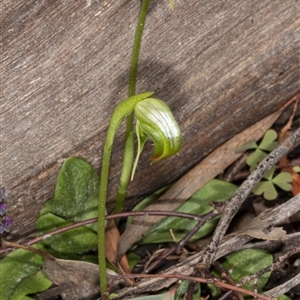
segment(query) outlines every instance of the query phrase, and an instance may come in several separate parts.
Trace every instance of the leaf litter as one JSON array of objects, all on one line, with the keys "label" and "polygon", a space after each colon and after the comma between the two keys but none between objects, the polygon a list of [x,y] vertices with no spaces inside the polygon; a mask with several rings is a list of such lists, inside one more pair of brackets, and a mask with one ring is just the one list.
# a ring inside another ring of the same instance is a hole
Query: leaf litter
[{"label": "leaf litter", "polygon": [[[241,132],[215,150],[184,176],[180,179],[164,194],[144,210],[167,210],[172,211],[176,209],[207,183],[221,173],[238,158],[243,154],[235,152],[235,149],[240,146],[248,143],[254,140],[259,140],[278,118],[283,110],[279,110],[270,115]],[[143,217],[136,217],[134,220],[121,236],[118,247],[118,259],[124,255],[144,234],[148,229],[160,221],[164,217],[151,216]]]},{"label": "leaf litter", "polygon": [[[44,225],[58,227],[94,216],[97,199],[98,180],[97,175],[91,166],[75,158],[71,158],[64,167],[66,171],[61,173],[61,187],[56,188],[56,195],[53,202],[49,203],[43,211],[37,225],[40,231],[52,230]],[[153,210],[157,209],[171,211],[185,204],[185,200],[190,198],[208,182],[219,174],[242,154],[234,151],[240,145],[259,139],[269,127],[273,124],[282,111],[279,110],[239,134],[217,149],[160,197],[158,202],[163,204],[152,204],[145,210]],[[79,299],[88,297],[99,292],[98,277],[98,265],[83,261],[58,259],[52,260],[46,259],[43,265],[43,270],[49,279],[56,284],[64,299]],[[94,248],[96,226],[90,225],[83,228],[76,234],[70,232],[63,237],[64,243],[59,240],[54,242],[49,239],[42,244],[42,248],[50,246],[55,254],[62,250],[71,253],[71,256],[77,255],[76,260],[83,251]],[[270,222],[257,217],[246,228],[235,231],[234,238],[242,238],[246,236],[261,240],[276,241],[289,238],[286,233],[281,227],[267,228]],[[131,273],[128,261],[125,256],[120,263],[116,263],[117,253],[117,245],[120,235],[114,222],[108,221],[108,227],[106,239],[107,247],[106,251],[108,260],[118,268],[119,272],[126,275]],[[128,228],[136,234],[127,246],[138,241],[140,235],[144,235],[146,230],[153,225],[149,224],[136,227],[136,219]],[[65,176],[69,172],[72,178],[77,178],[71,174],[77,172],[82,172],[81,181],[68,183],[69,179]],[[286,136],[292,121],[292,116],[289,122],[282,131],[282,136]],[[69,247],[65,242],[72,239],[76,249],[70,252]],[[282,169],[288,167],[291,174],[291,168],[287,160],[281,160]],[[164,217],[154,217],[147,215],[147,222],[156,220],[156,222]],[[75,193],[70,197],[64,193],[66,187]],[[156,238],[155,231],[159,232],[163,230],[163,225],[159,230],[155,230],[149,241]],[[65,206],[72,207],[71,214],[65,214],[71,210],[66,210]],[[31,283],[35,282],[34,277],[27,278]],[[69,198],[67,204],[63,201],[65,197]],[[43,277],[44,285],[49,283]],[[169,294],[163,294],[167,297],[174,298]],[[170,229],[177,227],[175,222]],[[47,291],[55,292],[53,287]],[[82,236],[85,241],[82,248]],[[53,245],[62,245],[61,249]],[[298,174],[293,170],[293,177]],[[178,236],[175,231],[174,235],[177,240]],[[139,299],[150,299],[145,296]],[[82,164],[78,169],[77,163]],[[41,284],[36,290],[41,289]],[[142,228],[142,232],[136,232]],[[66,252],[61,256],[67,256]],[[27,288],[24,292],[26,296]]]}]

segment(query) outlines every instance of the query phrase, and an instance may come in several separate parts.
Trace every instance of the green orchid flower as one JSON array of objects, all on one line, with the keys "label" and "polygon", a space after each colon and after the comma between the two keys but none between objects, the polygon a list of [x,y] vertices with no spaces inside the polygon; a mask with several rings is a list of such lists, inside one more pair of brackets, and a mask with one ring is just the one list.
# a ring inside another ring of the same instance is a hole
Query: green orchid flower
[{"label": "green orchid flower", "polygon": [[[105,268],[105,223],[106,201],[107,192],[109,169],[110,160],[112,148],[116,133],[119,126],[124,118],[133,113],[137,119],[136,124],[138,143],[138,147],[137,156],[134,164],[125,168],[133,168],[132,176],[133,176],[140,154],[148,137],[154,142],[154,151],[150,159],[152,163],[170,156],[178,152],[182,143],[182,137],[178,126],[172,114],[170,109],[163,101],[153,98],[149,98],[153,93],[149,92],[130,97],[118,104],[113,113],[110,122],[105,141],[102,162],[100,182],[99,202],[98,213],[98,250],[99,272],[101,278],[102,292],[107,287]],[[115,205],[121,205],[117,203]]]},{"label": "green orchid flower", "polygon": [[138,150],[132,173],[132,179],[136,168],[138,160],[147,139],[150,138],[154,145],[154,150],[149,159],[151,163],[153,163],[176,154],[180,150],[182,143],[182,136],[178,125],[174,118],[169,106],[161,100],[154,98],[147,98],[135,105],[134,113],[137,119],[136,124],[136,131],[138,142]]}]

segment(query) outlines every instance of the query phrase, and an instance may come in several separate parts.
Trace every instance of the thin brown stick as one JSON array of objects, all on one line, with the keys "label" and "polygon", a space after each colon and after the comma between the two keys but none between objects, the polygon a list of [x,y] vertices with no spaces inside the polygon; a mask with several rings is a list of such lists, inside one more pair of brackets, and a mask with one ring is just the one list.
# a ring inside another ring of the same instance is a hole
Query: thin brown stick
[{"label": "thin brown stick", "polygon": [[[268,228],[272,228],[290,216],[294,214],[300,210],[300,194],[298,194],[285,203],[279,206],[269,210],[266,210],[253,220],[252,222],[256,223],[263,221],[261,224],[263,230]],[[249,236],[245,235],[237,235],[223,242],[219,248],[217,253],[216,258],[217,259],[231,253],[234,248],[239,250],[248,242],[253,238]],[[296,239],[298,234],[291,235]],[[282,237],[281,240],[283,242],[285,237]],[[250,227],[252,223],[247,226]]]},{"label": "thin brown stick", "polygon": [[7,247],[17,248],[25,250],[32,252],[33,252],[42,256],[46,259],[54,260],[54,257],[48,253],[43,251],[39,249],[34,248],[26,245],[18,244],[16,243],[3,240],[3,245]]},{"label": "thin brown stick", "polygon": [[218,287],[223,288],[252,296],[252,297],[256,296],[257,299],[268,300],[276,300],[276,298],[272,298],[268,296],[257,294],[253,292],[224,282],[216,279],[209,279],[197,277],[190,276],[182,274],[150,274],[152,275],[146,274],[131,274],[129,275],[119,275],[114,278],[111,283],[110,288],[111,288],[116,281],[119,280],[127,278],[127,279],[144,278],[158,278],[173,279],[182,280],[183,279],[201,283],[212,284]]},{"label": "thin brown stick", "polygon": [[291,279],[267,292],[266,295],[272,297],[276,297],[282,295],[291,290],[291,289],[299,284],[300,284],[300,273]]},{"label": "thin brown stick", "polygon": [[[142,211],[140,212],[126,212],[115,214],[113,214],[106,216],[106,220],[125,217],[134,216],[150,215],[167,216],[175,217],[184,218],[195,220],[200,220],[206,217],[193,214],[179,212],[161,211]],[[15,244],[18,245],[22,245],[29,246],[46,239],[72,229],[76,228],[93,223],[97,222],[97,218],[92,218],[87,220],[86,220],[71,224],[72,225],[65,226],[47,233],[40,236],[29,241],[24,244]],[[8,253],[16,247],[7,247],[0,250],[0,254]],[[1,248],[1,242],[0,247]]]},{"label": "thin brown stick", "polygon": [[[271,247],[271,243],[275,247],[293,241],[297,245],[300,240],[300,233],[293,233],[281,238],[280,241],[268,241],[256,243],[250,245],[249,242],[254,238],[246,235],[238,235],[225,237],[220,246],[216,255],[216,259],[220,258],[228,254],[245,249],[252,248],[260,248]],[[261,222],[263,219],[262,230],[276,226],[286,218],[294,214],[300,210],[300,194],[291,199],[287,202],[279,206],[269,210],[267,210],[260,214],[253,222]],[[169,286],[177,280],[175,279],[166,279],[157,277],[159,278],[147,279],[147,282],[141,281],[134,287],[128,287],[123,289],[118,292],[118,295],[123,296],[130,294],[141,294],[160,290]],[[177,273],[189,275],[193,273],[195,266],[202,261],[204,251],[200,251],[193,255],[164,271],[164,273],[172,274]],[[244,244],[248,243],[248,246]]]},{"label": "thin brown stick", "polygon": [[202,219],[198,220],[198,222],[194,227],[194,228],[187,233],[180,241],[177,246],[176,253],[179,254],[182,250],[182,249],[193,235],[210,220],[219,215],[220,214],[219,212],[214,210],[204,215]]},{"label": "thin brown stick", "polygon": [[150,273],[161,264],[161,262],[169,256],[176,252],[178,255],[182,250],[182,249],[191,237],[207,222],[218,215],[220,213],[214,210],[204,215],[202,215],[202,217],[198,222],[194,228],[190,231],[176,244],[162,253],[162,255],[152,263],[151,264],[145,271],[146,274]]},{"label": "thin brown stick", "polygon": [[[235,283],[232,277],[230,276],[229,271],[224,268],[222,264],[217,261],[213,262],[213,265],[217,271],[221,274],[221,278],[222,278],[228,282],[229,284],[234,285],[235,285]],[[227,299],[227,297],[231,295],[233,291],[231,290],[225,294],[218,299],[221,300]],[[244,300],[244,298],[242,294],[240,293],[236,293],[236,297],[240,300]]]},{"label": "thin brown stick", "polygon": [[300,248],[298,247],[297,247],[285,253],[276,259],[276,261],[271,265],[261,270],[255,274],[247,276],[245,276],[238,284],[237,282],[237,286],[242,286],[248,282],[257,278],[268,272],[272,272],[277,269],[280,268],[281,263],[289,257],[295,254],[300,252]]}]

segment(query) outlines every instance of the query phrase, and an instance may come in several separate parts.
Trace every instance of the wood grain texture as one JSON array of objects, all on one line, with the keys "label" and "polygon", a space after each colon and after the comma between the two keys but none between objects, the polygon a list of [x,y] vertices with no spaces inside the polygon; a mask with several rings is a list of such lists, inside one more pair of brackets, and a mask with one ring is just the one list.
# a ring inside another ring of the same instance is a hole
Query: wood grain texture
[{"label": "wood grain texture", "polygon": [[[98,169],[100,164],[103,142],[111,113],[115,104],[126,97],[131,49],[140,1],[99,1],[43,0],[15,1],[5,0],[2,5],[1,32],[3,47],[1,63],[1,184],[6,190],[9,212],[15,223],[11,238],[23,237],[33,230],[35,221],[45,201],[52,195],[61,160],[71,155],[85,158]],[[147,159],[152,149],[149,143],[138,167],[135,181],[130,185],[128,199],[137,199],[179,178],[215,148],[245,128],[273,112],[300,90],[300,17],[299,0],[206,1],[202,0],[177,1],[173,12],[165,2],[156,0],[151,3],[142,45],[137,92],[154,91],[155,96],[166,101],[172,109],[182,130],[184,143],[180,156],[149,166]],[[109,200],[112,201],[116,192],[122,155],[123,136],[121,131],[117,138],[111,171],[110,191]]]}]

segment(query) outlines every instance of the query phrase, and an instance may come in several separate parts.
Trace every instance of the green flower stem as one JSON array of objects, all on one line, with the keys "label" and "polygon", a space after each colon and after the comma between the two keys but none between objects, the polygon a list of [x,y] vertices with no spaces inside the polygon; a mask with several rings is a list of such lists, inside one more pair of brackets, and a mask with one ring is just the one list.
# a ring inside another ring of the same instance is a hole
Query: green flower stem
[{"label": "green flower stem", "polygon": [[[127,116],[126,129],[124,150],[123,161],[119,184],[114,211],[114,213],[118,213],[122,212],[125,198],[128,187],[131,177],[132,170],[134,159],[134,132],[133,123],[134,117],[132,113]],[[129,81],[128,97],[135,95],[136,89],[136,84],[138,65],[139,56],[142,37],[150,0],[144,0],[141,7],[136,29],[132,54]]]},{"label": "green flower stem", "polygon": [[131,64],[129,80],[129,84],[128,97],[132,96],[135,94],[138,65],[139,56],[142,37],[145,23],[148,10],[149,4],[151,0],[143,0],[142,5],[140,11],[139,18],[137,24],[135,35],[133,49],[132,53]]},{"label": "green flower stem", "polygon": [[111,118],[106,137],[103,154],[102,163],[100,182],[99,202],[98,215],[98,258],[99,266],[100,286],[101,294],[103,295],[107,288],[106,268],[105,245],[105,226],[106,204],[107,191],[109,171],[110,160],[111,152],[116,132],[123,118],[127,116],[132,113],[137,103],[152,95],[153,93],[150,92],[130,97],[118,104],[113,113]]},{"label": "green flower stem", "polygon": [[[133,124],[134,114],[132,113],[127,117],[126,124],[126,129],[124,151],[120,179],[116,199],[114,210],[114,213],[118,213],[122,212],[127,191],[131,176],[132,169],[134,160],[134,138],[135,134],[133,128]],[[118,218],[114,221],[118,224]]]}]

